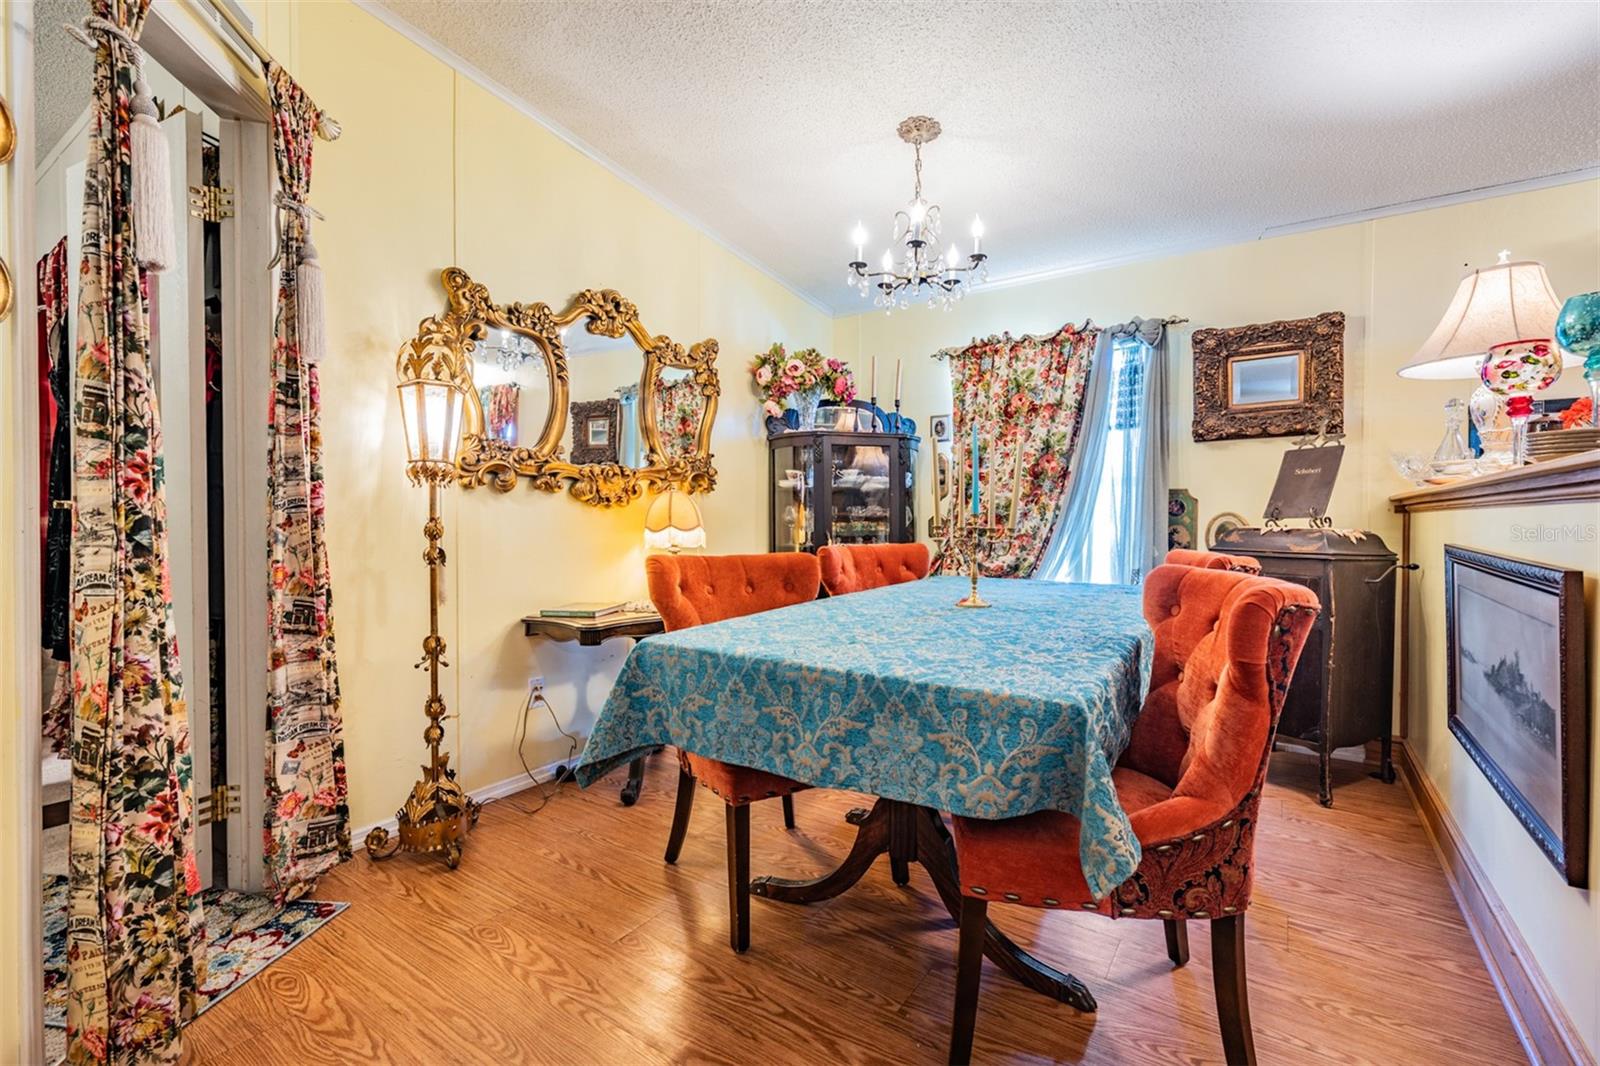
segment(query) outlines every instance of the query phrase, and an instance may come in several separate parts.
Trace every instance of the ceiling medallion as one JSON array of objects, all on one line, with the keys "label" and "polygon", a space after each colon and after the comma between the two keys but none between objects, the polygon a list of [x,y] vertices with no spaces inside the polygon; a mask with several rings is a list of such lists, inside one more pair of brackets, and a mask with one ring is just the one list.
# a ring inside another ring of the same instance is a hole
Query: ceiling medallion
[{"label": "ceiling medallion", "polygon": [[[974,247],[964,263],[955,241],[941,248],[941,212],[938,205],[929,205],[922,194],[922,146],[935,140],[942,131],[939,121],[927,116],[910,116],[896,127],[899,137],[914,147],[914,195],[908,206],[894,214],[892,244],[883,254],[880,271],[869,271],[863,256],[868,234],[859,222],[851,236],[857,253],[848,267],[848,283],[864,297],[873,296],[874,305],[890,313],[895,307],[906,308],[913,299],[926,299],[928,305],[947,309],[962,297],[966,289],[987,279],[986,255],[981,252],[983,222],[975,216],[971,229]],[[900,249],[897,259],[894,246]]]}]

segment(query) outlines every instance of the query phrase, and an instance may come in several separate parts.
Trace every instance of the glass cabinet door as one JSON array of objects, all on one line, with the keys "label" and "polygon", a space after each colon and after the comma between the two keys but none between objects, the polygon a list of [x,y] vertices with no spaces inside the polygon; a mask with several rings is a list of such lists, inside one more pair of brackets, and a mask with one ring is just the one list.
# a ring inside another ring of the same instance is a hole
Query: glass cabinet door
[{"label": "glass cabinet door", "polygon": [[815,527],[812,450],[809,443],[774,448],[772,452],[772,472],[774,477],[772,527],[773,551],[804,551],[812,545]]},{"label": "glass cabinet door", "polygon": [[885,543],[891,540],[891,509],[890,451],[888,445],[850,443],[838,440],[831,442],[828,452],[830,461],[829,542],[840,544],[866,544]]}]

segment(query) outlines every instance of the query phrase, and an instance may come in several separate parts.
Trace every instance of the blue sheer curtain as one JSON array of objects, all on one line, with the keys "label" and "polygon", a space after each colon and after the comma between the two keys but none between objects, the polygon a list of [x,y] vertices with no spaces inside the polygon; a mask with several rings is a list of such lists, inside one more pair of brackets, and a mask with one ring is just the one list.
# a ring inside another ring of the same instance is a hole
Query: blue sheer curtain
[{"label": "blue sheer curtain", "polygon": [[1168,483],[1169,417],[1167,377],[1168,337],[1163,319],[1138,319],[1102,330],[1095,354],[1081,437],[1066,501],[1039,575],[1060,581],[1135,584],[1165,556]]}]

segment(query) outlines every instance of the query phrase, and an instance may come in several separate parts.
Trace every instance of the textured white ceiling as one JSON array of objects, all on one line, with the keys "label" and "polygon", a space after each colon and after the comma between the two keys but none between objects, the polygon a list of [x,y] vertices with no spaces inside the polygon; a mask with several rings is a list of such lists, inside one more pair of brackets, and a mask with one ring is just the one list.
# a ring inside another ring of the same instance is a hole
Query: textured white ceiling
[{"label": "textured white ceiling", "polygon": [[64,22],[76,25],[90,12],[87,0],[34,0],[35,55],[34,59],[36,158],[42,160],[89,105],[93,70],[92,53],[62,29]]},{"label": "textured white ceiling", "polygon": [[925,151],[925,187],[964,246],[972,213],[983,214],[996,279],[1178,248],[1247,239],[1271,228],[1600,165],[1600,5],[1593,3],[1213,3],[1100,0],[1078,3],[657,0],[515,3],[377,0],[382,6],[461,57],[718,235],[801,290],[842,311],[863,306],[843,284],[848,232],[860,218],[872,236],[867,259],[877,262],[892,213],[910,196],[911,154],[893,132],[905,115],[925,112],[942,120],[945,135]]}]

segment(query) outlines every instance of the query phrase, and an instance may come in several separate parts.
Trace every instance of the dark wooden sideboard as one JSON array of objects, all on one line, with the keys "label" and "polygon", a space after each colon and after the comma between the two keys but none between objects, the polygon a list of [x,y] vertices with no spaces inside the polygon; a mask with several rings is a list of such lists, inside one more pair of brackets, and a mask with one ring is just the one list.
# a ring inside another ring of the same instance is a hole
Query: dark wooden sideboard
[{"label": "dark wooden sideboard", "polygon": [[1395,779],[1392,759],[1395,601],[1397,557],[1376,533],[1313,528],[1240,528],[1222,534],[1215,550],[1258,558],[1266,575],[1301,584],[1316,593],[1323,607],[1306,643],[1283,710],[1277,738],[1316,750],[1320,764],[1319,801],[1325,806],[1332,806],[1330,758],[1334,749],[1380,741],[1382,750],[1379,774],[1386,783]]}]

